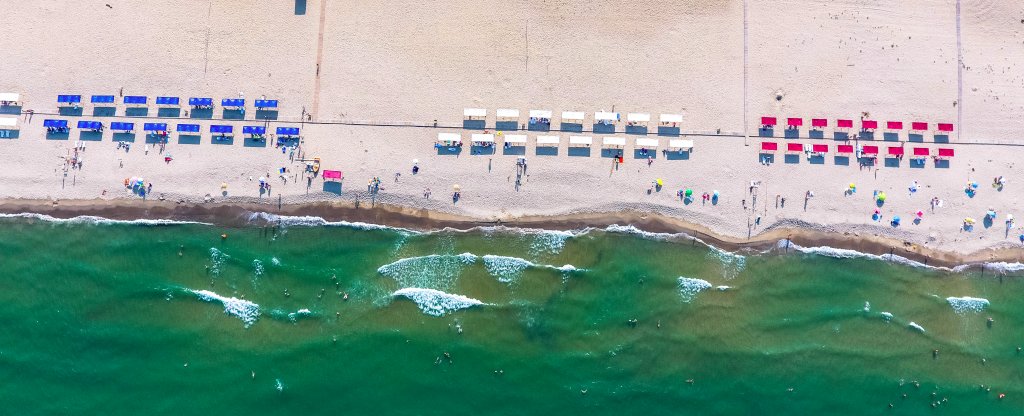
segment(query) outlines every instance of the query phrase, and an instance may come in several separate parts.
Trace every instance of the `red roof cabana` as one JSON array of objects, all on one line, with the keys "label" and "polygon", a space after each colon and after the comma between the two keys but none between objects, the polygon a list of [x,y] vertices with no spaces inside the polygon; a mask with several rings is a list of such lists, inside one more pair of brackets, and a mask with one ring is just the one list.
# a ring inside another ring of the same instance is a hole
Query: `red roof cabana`
[{"label": "red roof cabana", "polygon": [[902,130],[903,128],[903,123],[900,121],[887,121],[886,124],[886,128],[890,130]]},{"label": "red roof cabana", "polygon": [[887,150],[887,154],[894,157],[897,156],[903,156],[904,154],[904,148],[900,146],[889,146]]},{"label": "red roof cabana", "polygon": [[812,127],[818,128],[823,127],[827,127],[828,123],[827,124],[827,119],[821,118],[812,118],[811,123]]},{"label": "red roof cabana", "polygon": [[787,151],[790,152],[803,152],[804,148],[803,149],[803,144],[799,143],[787,143]]},{"label": "red roof cabana", "polygon": [[954,156],[954,149],[950,148],[939,148],[938,151],[938,156],[944,158],[950,158]]},{"label": "red roof cabana", "polygon": [[791,118],[787,118],[787,126],[795,126],[797,127],[802,126],[803,119],[801,118],[797,118],[789,117]]},{"label": "red roof cabana", "polygon": [[812,151],[815,153],[827,153],[829,148],[829,146],[825,144],[813,144],[812,147]]},{"label": "red roof cabana", "polygon": [[949,123],[938,123],[937,127],[940,132],[950,132],[954,131],[953,124]]},{"label": "red roof cabana", "polygon": [[761,117],[761,124],[764,126],[774,126],[778,123],[775,117]]},{"label": "red roof cabana", "polygon": [[854,153],[854,150],[853,145],[843,145],[841,144],[837,146],[837,153],[844,154],[850,154]]},{"label": "red roof cabana", "polygon": [[925,158],[929,156],[930,154],[930,149],[928,148],[920,147],[917,147],[913,148],[913,154],[915,158]]},{"label": "red roof cabana", "polygon": [[323,178],[326,179],[341,179],[343,175],[341,171],[331,170],[324,170],[323,173]]},{"label": "red roof cabana", "polygon": [[837,126],[840,128],[852,128],[853,126],[853,121],[848,119],[838,119],[837,122]]},{"label": "red roof cabana", "polygon": [[926,122],[912,122],[911,125],[911,129],[917,131],[924,131],[928,130],[928,123]]},{"label": "red roof cabana", "polygon": [[878,146],[864,146],[862,152],[864,154],[869,155],[873,155],[873,156],[878,154],[879,150]]},{"label": "red roof cabana", "polygon": [[873,120],[863,120],[861,121],[862,127],[862,129],[866,130],[871,129],[877,129],[878,125],[877,121]]},{"label": "red roof cabana", "polygon": [[773,152],[777,150],[778,148],[778,144],[774,142],[762,142],[761,145],[761,151],[764,152]]}]

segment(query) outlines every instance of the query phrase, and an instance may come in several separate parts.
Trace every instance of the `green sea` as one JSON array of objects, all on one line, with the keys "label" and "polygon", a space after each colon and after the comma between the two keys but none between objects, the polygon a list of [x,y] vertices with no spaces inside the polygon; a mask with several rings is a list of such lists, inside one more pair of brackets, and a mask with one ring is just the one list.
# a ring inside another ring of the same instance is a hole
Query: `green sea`
[{"label": "green sea", "polygon": [[840,250],[788,247],[764,253],[726,253],[681,235],[648,234],[627,226],[565,232],[495,228],[422,232],[303,218],[256,219],[249,227],[119,222],[83,218],[69,221],[7,216],[0,225],[0,415],[528,415],[553,414],[738,415],[779,414],[1024,415],[1024,309],[1024,283],[1019,272],[989,269],[943,270]]}]

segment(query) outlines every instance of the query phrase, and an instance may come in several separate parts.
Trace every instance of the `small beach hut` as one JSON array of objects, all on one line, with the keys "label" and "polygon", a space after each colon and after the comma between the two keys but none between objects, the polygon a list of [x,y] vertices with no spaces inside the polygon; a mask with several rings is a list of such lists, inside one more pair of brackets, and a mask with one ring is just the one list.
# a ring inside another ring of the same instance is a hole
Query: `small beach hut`
[{"label": "small beach hut", "polygon": [[484,119],[487,114],[487,109],[471,108],[464,108],[464,119],[470,120],[479,119]]},{"label": "small beach hut", "polygon": [[945,133],[949,133],[954,131],[954,127],[952,123],[938,123],[937,126],[938,131],[941,132]]},{"label": "small beach hut", "polygon": [[760,153],[773,153],[778,150],[778,144],[774,142],[762,142],[761,144]]},{"label": "small beach hut", "polygon": [[926,122],[920,122],[916,121],[911,123],[911,130],[914,131],[927,131],[928,129],[928,123]]},{"label": "small beach hut", "polygon": [[18,130],[17,121],[18,123],[18,117],[0,117],[0,130]]},{"label": "small beach hut", "polygon": [[802,118],[793,117],[789,117],[788,119],[787,117],[787,129],[796,129],[802,126],[803,122]]},{"label": "small beach hut", "polygon": [[577,111],[563,111],[561,114],[561,123],[578,124],[583,124],[585,117],[585,113]]},{"label": "small beach hut", "polygon": [[847,119],[837,119],[837,129],[848,130],[853,128],[853,120]]},{"label": "small beach hut", "polygon": [[773,127],[777,125],[777,121],[776,117],[761,116],[761,122],[762,128],[768,128]]},{"label": "small beach hut", "polygon": [[534,124],[539,123],[546,124],[550,123],[552,116],[552,111],[548,110],[530,110],[529,114],[530,124]]},{"label": "small beach hut", "polygon": [[683,152],[684,151],[689,152],[693,150],[694,144],[694,140],[675,139],[669,140],[669,149],[675,151]]},{"label": "small beach hut", "polygon": [[142,107],[148,105],[148,98],[145,96],[123,96],[123,102],[126,106],[137,107]]},{"label": "small beach hut", "polygon": [[863,146],[862,151],[863,157],[874,158],[878,156],[879,150],[878,146]]},{"label": "small beach hut", "polygon": [[811,126],[813,130],[820,130],[828,126],[827,119],[823,118],[812,118],[811,122]]},{"label": "small beach hut", "polygon": [[669,125],[676,126],[677,124],[681,124],[682,120],[682,114],[660,114],[659,119],[660,124],[665,125]]},{"label": "small beach hut", "polygon": [[437,143],[441,145],[449,147],[453,146],[457,146],[461,144],[461,135],[458,133],[438,133]]},{"label": "small beach hut", "polygon": [[878,122],[874,120],[863,120],[862,118],[861,123],[861,130],[864,131],[873,131],[877,129],[878,127]]},{"label": "small beach hut", "polygon": [[496,117],[498,121],[514,122],[518,123],[520,113],[518,109],[497,109],[496,112]]},{"label": "small beach hut", "polygon": [[540,147],[558,147],[560,143],[560,136],[537,136],[536,145]]},{"label": "small beach hut", "polygon": [[180,107],[180,97],[161,96],[157,96],[155,100],[156,105],[160,107]]},{"label": "small beach hut", "polygon": [[603,111],[595,113],[595,122],[601,124],[606,124],[608,125],[613,124],[619,120],[619,114],[614,112],[606,112]]},{"label": "small beach hut", "polygon": [[827,144],[813,144],[812,147],[812,155],[819,156],[824,156],[827,152],[828,154],[829,147]]},{"label": "small beach hut", "polygon": [[212,109],[214,105],[213,98],[209,97],[190,97],[188,101],[189,105],[195,109]]},{"label": "small beach hut", "polygon": [[16,93],[0,93],[0,106],[6,107],[7,106],[15,106],[21,104],[20,99],[20,94]]},{"label": "small beach hut", "polygon": [[645,126],[649,123],[650,119],[650,114],[646,113],[627,113],[627,122],[631,125],[640,125]]},{"label": "small beach hut", "polygon": [[643,149],[657,149],[659,145],[659,140],[651,138],[637,138],[636,141],[636,147]]},{"label": "small beach hut", "polygon": [[57,103],[59,108],[70,107],[78,107],[81,102],[81,95],[60,94],[57,98]]},{"label": "small beach hut", "polygon": [[853,145],[844,145],[840,144],[842,145],[837,145],[837,153],[841,155],[846,155],[846,156],[850,155],[854,153],[854,149]]},{"label": "small beach hut", "polygon": [[484,146],[482,147],[492,146],[494,143],[494,135],[487,133],[474,133],[471,137],[471,144],[474,146]]},{"label": "small beach hut", "polygon": [[504,144],[507,146],[525,146],[527,142],[527,135],[514,135],[510,134],[504,136]]},{"label": "small beach hut", "polygon": [[626,142],[625,138],[619,137],[615,137],[604,137],[603,139],[602,146],[605,148],[619,149],[624,148]]},{"label": "small beach hut", "polygon": [[901,146],[888,146],[887,151],[886,158],[902,158],[904,155],[904,148]]},{"label": "small beach hut", "polygon": [[276,110],[279,105],[279,100],[273,99],[267,99],[263,98],[254,100],[254,105],[258,111],[269,110]]},{"label": "small beach hut", "polygon": [[938,150],[937,159],[949,159],[953,157],[954,157],[954,149],[950,148],[939,148]]},{"label": "small beach hut", "polygon": [[803,152],[804,149],[803,144],[799,143],[787,143],[787,153],[799,153]]},{"label": "small beach hut", "polygon": [[900,121],[887,121],[886,124],[886,130],[891,131],[899,131],[903,129],[903,123]]},{"label": "small beach hut", "polygon": [[913,155],[912,159],[925,159],[930,156],[930,149],[923,147],[913,147]]},{"label": "small beach hut", "polygon": [[588,136],[569,136],[569,147],[590,147],[592,144],[592,137]]}]

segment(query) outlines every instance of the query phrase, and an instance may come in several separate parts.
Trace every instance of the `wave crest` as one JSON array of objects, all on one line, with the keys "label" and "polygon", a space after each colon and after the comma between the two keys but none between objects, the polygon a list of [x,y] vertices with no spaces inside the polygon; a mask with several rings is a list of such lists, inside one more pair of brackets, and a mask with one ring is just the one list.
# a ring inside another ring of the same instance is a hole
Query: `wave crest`
[{"label": "wave crest", "polygon": [[258,304],[244,299],[223,296],[208,290],[196,290],[186,289],[187,292],[192,294],[202,301],[220,303],[223,305],[225,313],[236,317],[242,320],[246,329],[257,321],[260,315],[260,308]]},{"label": "wave crest", "polygon": [[435,316],[442,316],[448,313],[463,309],[485,305],[484,303],[479,300],[456,294],[451,294],[437,290],[425,288],[403,288],[392,293],[392,297],[404,297],[416,303],[420,310],[428,315]]},{"label": "wave crest", "polygon": [[697,294],[705,290],[712,288],[712,285],[707,281],[700,279],[683,277],[678,277],[679,287],[679,291],[681,296],[685,302],[690,302],[695,298]]},{"label": "wave crest", "polygon": [[968,312],[980,312],[990,305],[990,303],[987,299],[971,297],[947,297],[946,300],[956,313],[961,314]]}]

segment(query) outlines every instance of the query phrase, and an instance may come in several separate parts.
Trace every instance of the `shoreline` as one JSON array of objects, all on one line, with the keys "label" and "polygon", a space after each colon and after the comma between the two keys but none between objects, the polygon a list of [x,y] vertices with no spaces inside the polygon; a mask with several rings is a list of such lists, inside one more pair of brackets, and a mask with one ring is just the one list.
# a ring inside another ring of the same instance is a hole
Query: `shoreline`
[{"label": "shoreline", "polygon": [[0,199],[0,214],[41,214],[63,219],[85,216],[94,216],[114,220],[157,219],[204,222],[215,226],[242,227],[251,225],[249,214],[263,212],[276,215],[321,217],[326,221],[351,221],[421,231],[429,231],[450,228],[464,230],[480,227],[497,226],[565,231],[607,227],[613,225],[631,226],[649,233],[686,234],[714,247],[731,252],[747,250],[761,251],[774,248],[780,240],[788,240],[802,247],[829,247],[876,255],[894,254],[930,266],[948,267],[995,262],[1024,262],[1024,247],[988,248],[969,253],[961,253],[930,248],[877,234],[866,235],[860,232],[827,231],[815,227],[829,227],[822,225],[774,225],[748,239],[719,234],[704,226],[678,218],[654,212],[623,211],[619,212],[599,212],[543,216],[523,216],[507,220],[489,220],[425,209],[378,203],[371,207],[349,202],[319,202],[283,204],[279,210],[273,204],[240,202],[218,203],[178,203],[169,201],[107,200],[68,200]]}]

